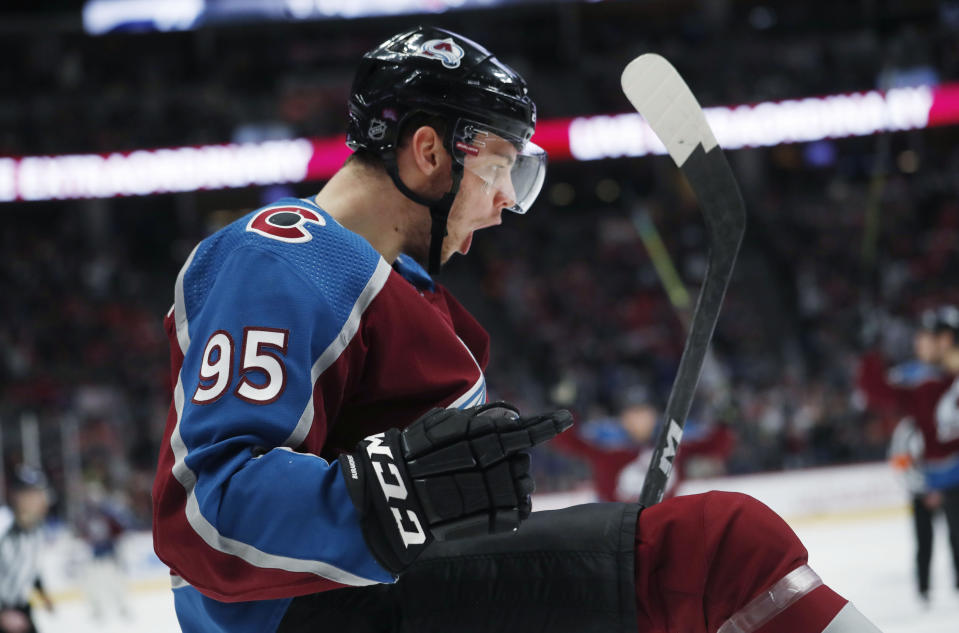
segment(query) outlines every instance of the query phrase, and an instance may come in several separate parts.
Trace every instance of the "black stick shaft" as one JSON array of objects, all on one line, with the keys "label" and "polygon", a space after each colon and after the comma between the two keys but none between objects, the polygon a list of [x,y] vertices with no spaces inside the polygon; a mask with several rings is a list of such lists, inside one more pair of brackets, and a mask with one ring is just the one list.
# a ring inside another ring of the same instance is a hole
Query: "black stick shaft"
[{"label": "black stick shaft", "polygon": [[707,153],[700,145],[680,167],[700,201],[709,238],[710,248],[705,278],[692,315],[690,329],[664,414],[664,423],[661,428],[638,502],[644,507],[654,505],[662,499],[701,373],[706,353],[716,325],[745,229],[745,209],[738,186],[721,149],[717,146]]}]

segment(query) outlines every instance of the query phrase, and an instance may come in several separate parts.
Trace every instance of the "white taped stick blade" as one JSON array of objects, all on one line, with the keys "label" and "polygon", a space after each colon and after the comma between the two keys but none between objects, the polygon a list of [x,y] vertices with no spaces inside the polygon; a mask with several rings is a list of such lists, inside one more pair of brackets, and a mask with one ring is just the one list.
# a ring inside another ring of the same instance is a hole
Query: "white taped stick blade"
[{"label": "white taped stick blade", "polygon": [[628,64],[622,73],[621,80],[623,91],[634,107],[644,118],[663,143],[676,164],[681,167],[699,144],[707,152],[714,148],[717,142],[695,97],[676,69],[661,55],[649,53],[638,57]]},{"label": "white taped stick blade", "polygon": [[823,633],[883,633],[870,621],[851,603],[847,603],[823,631]]}]

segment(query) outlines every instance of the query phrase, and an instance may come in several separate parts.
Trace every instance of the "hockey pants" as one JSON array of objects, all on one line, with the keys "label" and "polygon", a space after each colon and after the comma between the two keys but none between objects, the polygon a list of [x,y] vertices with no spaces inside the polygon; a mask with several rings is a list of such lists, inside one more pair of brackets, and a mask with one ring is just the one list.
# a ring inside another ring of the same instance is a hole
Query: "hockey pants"
[{"label": "hockey pants", "polygon": [[354,633],[767,633],[872,633],[876,631],[848,602],[823,584],[806,565],[807,551],[783,520],[761,503],[745,495],[717,492],[675,498],[641,511],[633,504],[593,504],[533,514],[517,533],[433,544],[396,584],[338,590],[294,598],[278,630],[284,633],[344,629]]}]

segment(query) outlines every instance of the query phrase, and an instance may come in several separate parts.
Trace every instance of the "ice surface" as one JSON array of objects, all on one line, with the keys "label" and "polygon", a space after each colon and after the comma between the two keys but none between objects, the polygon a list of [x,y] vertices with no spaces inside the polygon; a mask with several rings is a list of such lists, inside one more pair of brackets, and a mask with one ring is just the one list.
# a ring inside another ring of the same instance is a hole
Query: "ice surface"
[{"label": "ice surface", "polygon": [[956,633],[959,629],[959,592],[955,587],[956,580],[950,560],[946,528],[943,517],[939,516],[935,526],[931,575],[930,603],[927,607],[919,600],[914,577],[914,553],[915,543],[910,516],[905,509],[890,516],[835,520],[827,517],[816,521],[793,521],[793,527],[810,552],[810,564],[819,574],[825,583],[850,600],[885,633]]}]

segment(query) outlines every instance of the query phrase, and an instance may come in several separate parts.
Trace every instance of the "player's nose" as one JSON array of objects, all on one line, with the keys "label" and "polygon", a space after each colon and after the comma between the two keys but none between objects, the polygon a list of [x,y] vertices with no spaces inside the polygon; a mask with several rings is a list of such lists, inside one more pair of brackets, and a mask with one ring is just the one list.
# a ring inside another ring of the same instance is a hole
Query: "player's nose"
[{"label": "player's nose", "polygon": [[502,222],[502,214],[505,207],[499,204],[494,204],[492,207],[484,224],[484,228],[486,227],[500,225]]},{"label": "player's nose", "polygon": [[509,191],[496,190],[496,195],[493,201],[494,214],[497,219],[496,224],[501,223],[502,210],[507,210],[516,205],[515,195],[510,187]]}]

